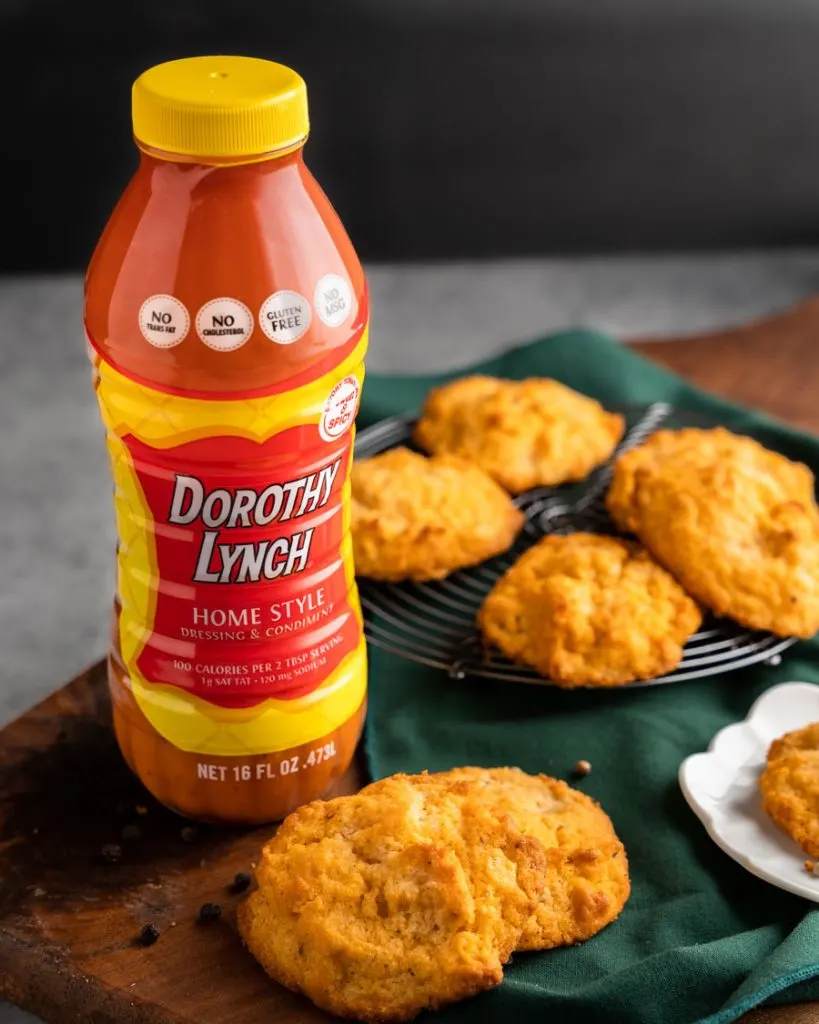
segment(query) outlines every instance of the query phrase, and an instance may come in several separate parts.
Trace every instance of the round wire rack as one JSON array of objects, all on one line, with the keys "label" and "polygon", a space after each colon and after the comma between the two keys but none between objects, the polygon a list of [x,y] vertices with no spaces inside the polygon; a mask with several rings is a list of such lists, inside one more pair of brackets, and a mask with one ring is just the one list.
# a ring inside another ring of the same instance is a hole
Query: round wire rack
[{"label": "round wire rack", "polygon": [[[471,675],[511,682],[544,685],[554,685],[530,668],[512,663],[486,645],[475,627],[476,615],[488,591],[522,553],[547,533],[569,533],[582,530],[611,534],[618,533],[603,504],[615,456],[642,442],[660,427],[715,424],[700,415],[676,409],[663,402],[646,407],[624,409],[628,428],[613,458],[578,485],[534,489],[516,497],[516,503],[526,516],[525,525],[514,546],[504,554],[473,568],[457,571],[441,581],[388,583],[358,578],[367,639],[374,646],[416,662],[447,671],[452,678],[461,679]],[[687,642],[681,662],[670,674],[626,685],[636,688],[703,678],[760,663],[778,664],[784,651],[797,641],[793,638],[781,638],[766,632],[748,630],[729,620],[707,616],[700,630]],[[399,445],[412,446],[413,417],[394,417],[360,431],[355,441],[355,458],[365,458]]]}]

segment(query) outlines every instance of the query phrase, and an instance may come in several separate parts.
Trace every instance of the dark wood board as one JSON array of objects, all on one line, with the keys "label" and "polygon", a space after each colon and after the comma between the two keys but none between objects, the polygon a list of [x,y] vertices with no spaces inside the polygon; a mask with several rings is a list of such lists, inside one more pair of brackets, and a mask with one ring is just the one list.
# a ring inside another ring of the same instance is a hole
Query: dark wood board
[{"label": "dark wood board", "polygon": [[[110,712],[103,669],[98,664],[0,732],[0,994],[56,1024],[82,1021],[109,1024],[312,1024],[332,1019],[300,998],[270,984],[238,942],[233,917],[239,897],[228,891],[234,873],[250,867],[269,829],[246,831],[201,828],[192,844],[180,837],[186,823],[148,799],[120,760],[108,723]],[[720,394],[758,406],[819,433],[819,303],[818,299],[765,323],[691,340],[640,343],[634,348]],[[819,1020],[819,1005],[755,1011],[744,1024],[808,1024]],[[107,866],[98,855],[103,843],[117,842],[124,824],[138,823],[144,838],[134,846],[124,843],[121,863]],[[221,903],[224,919],[210,926],[196,923],[197,910],[206,900]],[[150,920],[163,932],[159,941],[147,950],[135,943],[140,928]],[[354,790],[364,775],[357,764],[337,789]]]},{"label": "dark wood board", "polygon": [[[123,763],[113,738],[104,666],[99,663],[0,732],[0,994],[54,1023],[85,1020],[100,1024],[176,1024],[258,1024],[262,1021],[305,1024],[332,1019],[302,999],[270,984],[241,946],[232,920],[239,897],[229,891],[237,871],[249,870],[269,830],[220,829],[197,826],[195,842],[184,842],[181,830],[190,824],[151,800]],[[206,925],[197,922],[199,906],[208,901],[220,903],[225,919]],[[150,921],[162,931],[160,941],[146,950],[136,941],[142,926]],[[120,841],[124,856],[118,864],[106,864],[99,855],[102,845]],[[120,832],[127,823],[138,824],[143,838],[137,843],[121,843]],[[355,790],[363,776],[357,765],[334,791]]]},{"label": "dark wood board", "polygon": [[741,327],[692,338],[641,342],[632,346],[635,350],[681,375],[702,388],[743,404],[761,409],[797,427],[819,434],[819,296],[774,317]]}]

